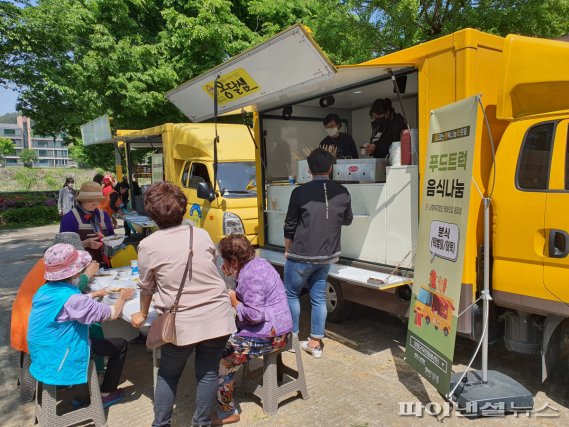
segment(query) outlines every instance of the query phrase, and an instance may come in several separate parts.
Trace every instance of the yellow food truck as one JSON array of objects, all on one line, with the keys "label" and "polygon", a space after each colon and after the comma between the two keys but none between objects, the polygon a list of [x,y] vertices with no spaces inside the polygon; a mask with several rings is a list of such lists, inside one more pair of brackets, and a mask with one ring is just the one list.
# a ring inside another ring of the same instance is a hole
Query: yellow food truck
[{"label": "yellow food truck", "polygon": [[417,302],[415,306],[415,314],[423,318],[427,325],[432,324],[435,330],[441,330],[446,337],[451,331],[452,318],[455,308],[450,299],[435,289],[422,286],[417,295]]},{"label": "yellow food truck", "polygon": [[[153,182],[165,180],[177,185],[184,193],[188,202],[186,217],[196,225],[207,230],[213,241],[217,243],[223,236],[233,233],[243,233],[255,244],[259,233],[255,157],[255,148],[246,125],[230,124],[169,123],[142,130],[117,130],[117,136],[125,145],[127,155],[134,148],[152,148],[160,154],[153,155],[152,174]],[[217,144],[217,160],[214,151],[214,139],[217,133],[219,140]],[[217,182],[214,189],[214,176]],[[217,171],[213,165],[217,162]]]},{"label": "yellow food truck", "polygon": [[[504,38],[468,29],[356,65],[334,66],[315,43],[307,29],[297,25],[169,92],[166,96],[194,122],[213,117],[213,84],[217,80],[219,114],[244,109],[255,113],[256,155],[260,232],[258,240],[260,254],[278,267],[284,264],[283,224],[292,188],[307,179],[302,166],[302,152],[317,147],[325,135],[321,118],[335,112],[342,119],[343,131],[349,133],[359,147],[371,139],[369,108],[376,98],[390,98],[396,111],[404,116],[413,136],[415,164],[382,167],[375,159],[359,159],[335,164],[334,179],[341,179],[351,195],[354,221],[342,231],[342,257],[329,273],[328,300],[329,320],[339,321],[348,316],[354,302],[389,312],[404,319],[409,317],[414,256],[417,241],[422,182],[426,165],[430,111],[479,93],[497,151],[494,160],[488,134],[482,125],[477,127],[473,176],[479,191],[471,191],[459,313],[477,300],[482,288],[483,213],[481,194],[492,192],[491,290],[494,303],[489,327],[492,340],[503,330],[506,349],[524,353],[542,353],[545,379],[568,324],[569,308],[569,155],[568,131],[569,123],[569,43],[510,35]],[[480,337],[482,318],[479,303],[459,318],[456,331],[475,340]],[[365,167],[371,173],[350,178],[346,171]]]}]

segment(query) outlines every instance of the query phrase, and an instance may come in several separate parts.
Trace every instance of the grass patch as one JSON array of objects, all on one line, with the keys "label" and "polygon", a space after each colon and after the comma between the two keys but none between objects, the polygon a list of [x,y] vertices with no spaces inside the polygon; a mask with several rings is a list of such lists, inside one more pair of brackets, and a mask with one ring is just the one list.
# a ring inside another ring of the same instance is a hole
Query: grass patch
[{"label": "grass patch", "polygon": [[82,183],[90,181],[98,171],[94,169],[68,168],[41,168],[37,167],[28,169],[28,168],[9,166],[0,168],[0,185],[1,191],[6,192],[27,191],[31,190],[36,191],[42,191],[57,190],[61,189],[65,181],[66,177],[70,176],[74,178],[75,182],[75,188],[79,189]]}]

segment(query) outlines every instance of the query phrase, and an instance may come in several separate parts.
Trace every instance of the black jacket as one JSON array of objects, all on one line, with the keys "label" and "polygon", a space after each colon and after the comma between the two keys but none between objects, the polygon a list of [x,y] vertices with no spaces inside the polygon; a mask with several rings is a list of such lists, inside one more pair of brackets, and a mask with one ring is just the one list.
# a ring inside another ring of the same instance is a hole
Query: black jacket
[{"label": "black jacket", "polygon": [[294,189],[291,195],[284,227],[284,237],[293,240],[288,252],[288,259],[299,262],[326,264],[337,262],[341,252],[340,242],[342,225],[350,225],[353,218],[351,207],[351,198],[347,189],[339,183],[326,179],[317,178]]},{"label": "black jacket", "polygon": [[324,148],[327,146],[335,146],[337,151],[336,154],[336,158],[349,158],[358,159],[358,151],[356,145],[354,141],[350,135],[345,133],[340,133],[337,137],[333,138],[328,136],[322,140],[319,146],[320,148]]},{"label": "black jacket", "polygon": [[378,139],[376,136],[379,130],[373,128],[370,142],[376,145],[375,151],[373,155],[374,158],[385,158],[389,153],[389,149],[392,142],[401,140],[401,132],[407,127],[403,118],[399,113],[396,113],[390,121],[389,121],[385,130]]}]

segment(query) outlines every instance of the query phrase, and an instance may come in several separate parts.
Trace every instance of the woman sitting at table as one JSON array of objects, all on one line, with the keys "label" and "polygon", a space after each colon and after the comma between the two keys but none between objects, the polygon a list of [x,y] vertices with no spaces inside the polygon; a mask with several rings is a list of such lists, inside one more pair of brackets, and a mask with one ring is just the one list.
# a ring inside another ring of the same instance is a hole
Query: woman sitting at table
[{"label": "woman sitting at table", "polygon": [[[28,346],[26,338],[28,329],[28,319],[31,309],[33,296],[40,287],[45,284],[45,266],[43,258],[40,258],[27,274],[21,283],[12,307],[11,318],[11,347],[23,353],[29,353]],[[99,264],[96,262],[91,262],[85,269],[80,276],[77,286],[81,292],[85,291],[91,278],[96,274],[99,269]],[[64,243],[71,244],[75,249],[82,250],[81,242],[78,234],[69,232],[55,234],[53,244]],[[102,296],[104,292],[97,292],[92,295],[93,297]]]},{"label": "woman sitting at table", "polygon": [[152,298],[158,311],[163,312],[169,309],[175,301],[188,260],[191,236],[193,231],[193,257],[191,271],[183,286],[175,321],[176,337],[174,342],[161,346],[161,356],[154,396],[154,420],[152,426],[170,426],[177,386],[187,361],[195,350],[195,373],[197,382],[196,407],[192,420],[192,425],[202,426],[211,424],[211,415],[215,402],[219,363],[228,338],[236,329],[228,291],[215,263],[216,249],[208,233],[203,229],[181,224],[187,207],[187,199],[179,188],[168,182],[162,182],[150,186],[145,194],[144,209],[160,229],[140,242],[138,255],[139,285],[141,289],[141,311],[133,315],[131,321],[134,327],[140,327],[146,319]]},{"label": "woman sitting at table", "polygon": [[110,268],[110,263],[108,258],[104,252],[102,238],[107,236],[114,235],[114,232],[111,220],[107,213],[102,210],[97,208],[99,204],[104,198],[101,186],[94,182],[86,182],[81,185],[79,193],[76,197],[77,204],[72,210],[62,217],[59,232],[74,232],[79,234],[83,246],[95,261],[103,263]]},{"label": "woman sitting at table", "polygon": [[231,302],[237,313],[237,332],[232,335],[224,352],[219,368],[218,393],[218,403],[222,411],[213,417],[212,425],[228,424],[239,421],[240,416],[235,407],[233,396],[235,372],[250,359],[263,355],[285,346],[287,334],[292,331],[292,319],[283,283],[278,273],[269,262],[264,259],[255,257],[255,251],[248,239],[242,234],[232,234],[220,240],[219,249],[223,259],[222,270],[226,275],[231,275],[237,283],[236,291],[229,291]]},{"label": "woman sitting at table", "polygon": [[114,320],[121,314],[124,302],[133,296],[133,289],[122,289],[116,304],[110,306],[97,302],[89,295],[81,294],[76,285],[82,272],[91,261],[91,256],[85,251],[76,250],[72,245],[60,243],[49,248],[44,255],[45,273],[44,277],[47,281],[34,295],[30,314],[27,339],[31,360],[30,372],[33,377],[45,384],[67,386],[86,383],[88,379],[89,356],[91,352],[98,356],[109,358],[105,375],[101,388],[101,392],[104,408],[113,405],[123,398],[124,391],[117,389],[127,352],[127,343],[123,338],[102,339],[88,338],[88,331],[90,323]]}]

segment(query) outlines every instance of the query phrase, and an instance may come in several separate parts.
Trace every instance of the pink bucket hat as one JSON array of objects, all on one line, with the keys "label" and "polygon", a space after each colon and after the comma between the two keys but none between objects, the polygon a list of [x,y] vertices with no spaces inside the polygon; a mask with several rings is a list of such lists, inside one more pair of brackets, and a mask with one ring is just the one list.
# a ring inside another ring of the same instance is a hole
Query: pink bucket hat
[{"label": "pink bucket hat", "polygon": [[92,258],[88,252],[81,250],[76,250],[72,245],[63,243],[58,243],[48,249],[44,255],[45,270],[44,279],[52,281],[61,280],[69,278],[80,272],[91,262]]}]

